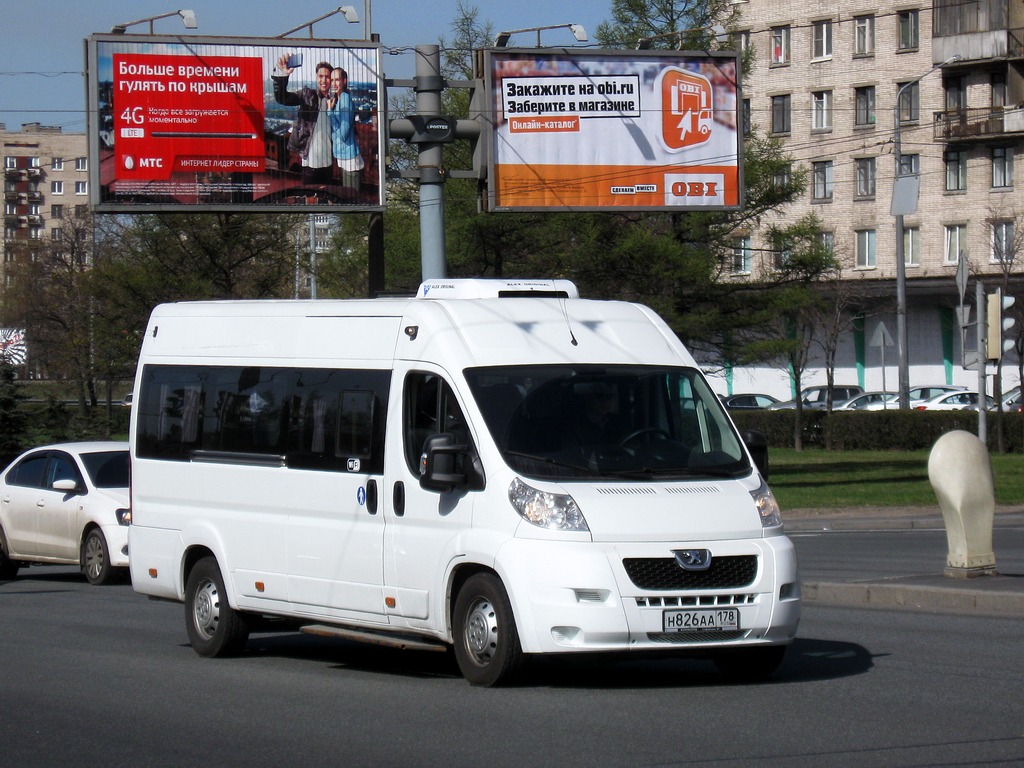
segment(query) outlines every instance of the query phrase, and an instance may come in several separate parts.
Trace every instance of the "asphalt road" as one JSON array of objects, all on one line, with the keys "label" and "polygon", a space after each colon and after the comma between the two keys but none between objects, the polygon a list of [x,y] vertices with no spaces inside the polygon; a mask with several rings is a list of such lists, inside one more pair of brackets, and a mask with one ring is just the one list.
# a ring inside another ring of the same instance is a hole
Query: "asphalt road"
[{"label": "asphalt road", "polygon": [[[775,680],[761,685],[726,685],[709,662],[690,660],[538,663],[520,685],[502,689],[475,689],[460,678],[449,655],[381,649],[292,633],[254,634],[244,655],[231,659],[201,659],[187,646],[181,605],[147,601],[125,585],[93,588],[71,569],[36,569],[0,586],[0,736],[4,766],[206,766],[525,766],[847,766],[1024,765],[1024,658],[1021,654],[1024,616],[992,618],[806,605],[800,632]],[[806,561],[848,558],[856,547],[872,553],[879,545],[872,534],[847,533],[813,540],[822,552]]]}]

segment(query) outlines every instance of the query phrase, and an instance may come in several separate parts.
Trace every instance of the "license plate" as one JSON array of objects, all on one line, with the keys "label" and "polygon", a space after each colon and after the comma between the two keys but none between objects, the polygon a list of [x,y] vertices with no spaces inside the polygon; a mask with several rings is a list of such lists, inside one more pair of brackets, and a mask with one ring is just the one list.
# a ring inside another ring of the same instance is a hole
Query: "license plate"
[{"label": "license plate", "polygon": [[703,631],[734,630],[739,629],[739,610],[735,608],[718,608],[703,610],[667,610],[663,612],[663,631],[668,632]]}]

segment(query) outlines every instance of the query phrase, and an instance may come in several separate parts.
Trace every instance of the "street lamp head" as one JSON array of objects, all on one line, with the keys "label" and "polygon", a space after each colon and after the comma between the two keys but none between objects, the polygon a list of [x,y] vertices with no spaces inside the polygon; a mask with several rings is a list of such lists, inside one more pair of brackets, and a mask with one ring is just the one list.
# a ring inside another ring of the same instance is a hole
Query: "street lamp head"
[{"label": "street lamp head", "polygon": [[194,11],[189,9],[182,9],[177,11],[178,15],[182,18],[185,29],[195,29],[198,27],[196,15]]},{"label": "street lamp head", "polygon": [[178,10],[120,24],[114,25],[111,29],[111,33],[116,34],[125,34],[128,27],[149,22],[149,34],[154,34],[153,23],[154,21],[174,16],[180,16],[186,29],[196,29],[198,26],[196,15],[194,11],[189,9]]},{"label": "street lamp head", "polygon": [[579,24],[570,24],[569,27],[576,40],[580,42],[588,42],[588,37],[587,32],[583,26]]}]

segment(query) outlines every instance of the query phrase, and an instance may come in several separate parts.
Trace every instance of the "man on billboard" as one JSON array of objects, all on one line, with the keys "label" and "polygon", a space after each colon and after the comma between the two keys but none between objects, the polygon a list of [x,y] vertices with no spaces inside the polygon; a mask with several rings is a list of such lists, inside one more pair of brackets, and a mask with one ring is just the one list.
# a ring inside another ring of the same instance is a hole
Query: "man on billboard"
[{"label": "man on billboard", "polygon": [[301,60],[294,55],[282,54],[277,60],[277,73],[272,76],[275,100],[281,105],[298,107],[287,148],[301,156],[303,183],[308,185],[332,183],[334,160],[332,148],[331,122],[328,110],[329,104],[332,65],[326,62],[318,63],[316,69],[316,89],[305,86],[298,92],[287,91],[288,81],[294,69],[301,65]]}]

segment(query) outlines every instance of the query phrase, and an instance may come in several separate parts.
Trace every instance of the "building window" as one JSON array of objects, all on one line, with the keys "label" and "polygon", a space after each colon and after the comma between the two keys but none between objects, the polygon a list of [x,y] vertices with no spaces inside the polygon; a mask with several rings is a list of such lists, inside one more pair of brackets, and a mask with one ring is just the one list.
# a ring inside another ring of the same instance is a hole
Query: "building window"
[{"label": "building window", "polygon": [[832,129],[832,91],[820,91],[812,93],[812,128],[818,130]]},{"label": "building window", "polygon": [[1002,109],[1008,104],[1007,97],[1007,81],[1005,73],[993,73],[991,76],[991,106],[997,109]]},{"label": "building window", "polygon": [[78,218],[84,218],[88,213],[88,205],[76,205],[75,207],[74,216]]},{"label": "building window", "polygon": [[51,230],[51,240],[58,241],[63,240],[63,230],[59,227],[52,227]]},{"label": "building window", "polygon": [[909,267],[916,267],[920,266],[920,229],[917,227],[905,227],[903,236],[904,244],[904,264]]},{"label": "building window", "polygon": [[874,16],[860,16],[854,18],[854,54],[861,56],[873,54],[875,49],[874,36],[874,28],[875,20]]},{"label": "building window", "polygon": [[958,224],[945,226],[944,264],[957,264],[961,254],[966,258],[968,254],[967,229],[966,225]]},{"label": "building window", "polygon": [[946,174],[945,190],[950,191],[963,191],[967,189],[967,174],[966,153],[962,151],[946,151],[944,154]]},{"label": "building window", "polygon": [[771,54],[770,63],[773,65],[781,65],[790,63],[790,36],[791,32],[789,26],[781,26],[770,29],[771,47]]},{"label": "building window", "polygon": [[17,215],[17,204],[8,202],[5,205],[5,215],[10,216]]},{"label": "building window", "polygon": [[40,158],[35,156],[29,158],[28,163],[28,168],[41,168],[40,162]]},{"label": "building window", "polygon": [[944,78],[943,84],[945,100],[945,108],[947,111],[958,112],[966,108],[967,104],[967,97],[966,82],[964,78],[960,77]]},{"label": "building window", "polygon": [[34,226],[29,228],[29,239],[34,240],[38,240],[43,239],[43,227]]},{"label": "building window", "polygon": [[791,131],[790,116],[791,95],[784,95],[771,97],[772,109],[772,123],[771,127],[772,133],[787,133]]},{"label": "building window", "polygon": [[75,181],[75,195],[84,195],[88,194],[88,183],[84,181]]},{"label": "building window", "polygon": [[874,125],[876,121],[875,108],[875,86],[864,86],[855,88],[855,124],[858,126],[870,126]]},{"label": "building window", "polygon": [[819,235],[821,247],[827,252],[834,255],[835,249],[835,239],[834,232],[830,231],[821,231]]},{"label": "building window", "polygon": [[898,93],[899,93],[898,118],[900,123],[918,122],[919,118],[920,91],[918,82],[911,82],[907,83],[897,83]]},{"label": "building window", "polygon": [[915,9],[913,10],[898,11],[898,51],[916,50],[919,46],[919,11]]},{"label": "building window", "polygon": [[1015,256],[1014,234],[1015,230],[1014,221],[1000,221],[992,223],[992,248],[991,259],[993,263],[1012,263]]},{"label": "building window", "polygon": [[898,163],[898,176],[919,175],[920,171],[920,156],[917,154],[901,154]]},{"label": "building window", "polygon": [[996,147],[992,149],[992,188],[1008,188],[1013,186],[1013,176],[1014,150],[1012,146],[1010,147]]},{"label": "building window", "polygon": [[813,199],[819,201],[828,201],[832,199],[833,193],[833,160],[814,162],[812,166],[813,170]]},{"label": "building window", "polygon": [[51,169],[54,171],[62,171],[64,162],[62,157],[53,157],[51,161]]},{"label": "building window", "polygon": [[15,156],[5,156],[4,161],[4,165],[5,169],[17,169],[17,162]]},{"label": "building window", "polygon": [[775,190],[782,190],[788,187],[791,182],[791,167],[788,163],[772,173],[772,185]]},{"label": "building window", "polygon": [[732,251],[732,269],[734,274],[750,274],[751,270],[751,258],[752,252],[750,236],[734,237]]},{"label": "building window", "polygon": [[63,217],[63,205],[55,204],[51,205],[50,212],[50,219],[59,219]]},{"label": "building window", "polygon": [[874,268],[876,264],[876,256],[875,245],[876,233],[874,229],[856,230],[856,267],[863,269]]},{"label": "building window", "polygon": [[742,113],[741,117],[742,121],[742,134],[745,136],[749,136],[751,132],[751,103],[749,98],[742,99]]},{"label": "building window", "polygon": [[812,58],[818,60],[831,58],[832,54],[832,23],[829,19],[813,22],[812,39]]},{"label": "building window", "polygon": [[79,157],[75,159],[75,171],[88,171],[87,157]]},{"label": "building window", "polygon": [[875,158],[860,158],[855,161],[856,165],[856,193],[858,197],[874,197],[876,193],[876,162]]},{"label": "building window", "polygon": [[51,195],[64,195],[63,181],[51,181]]}]

